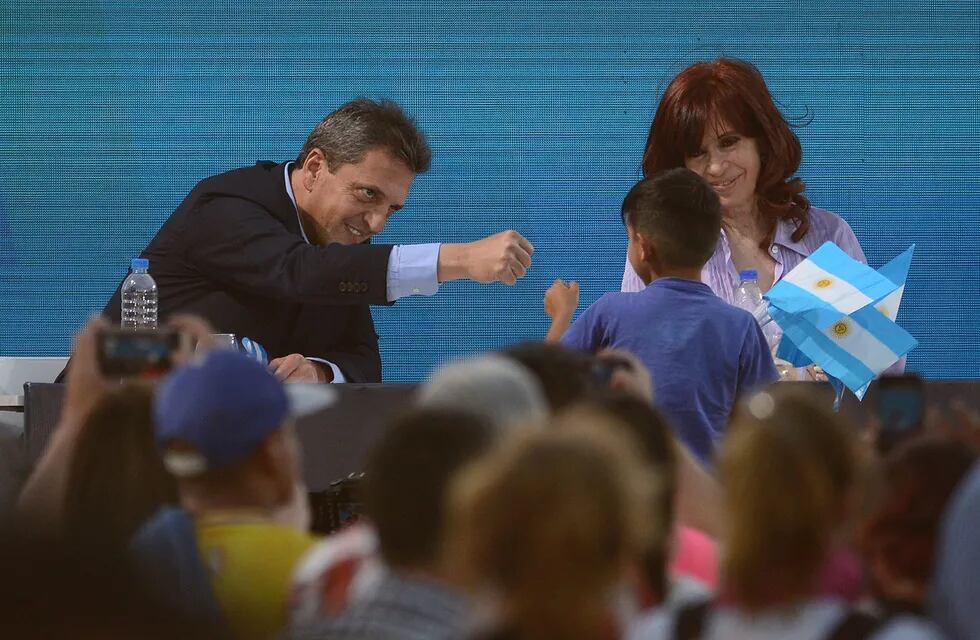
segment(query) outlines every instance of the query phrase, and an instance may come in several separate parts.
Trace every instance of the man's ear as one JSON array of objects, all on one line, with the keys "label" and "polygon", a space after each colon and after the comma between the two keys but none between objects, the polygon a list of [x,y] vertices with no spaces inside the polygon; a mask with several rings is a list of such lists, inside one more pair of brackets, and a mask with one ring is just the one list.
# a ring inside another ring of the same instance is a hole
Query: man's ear
[{"label": "man's ear", "polygon": [[327,162],[324,152],[318,148],[313,148],[307,155],[303,162],[304,176],[303,186],[310,192],[317,179],[321,177],[322,172],[326,171],[329,172],[329,168]]}]

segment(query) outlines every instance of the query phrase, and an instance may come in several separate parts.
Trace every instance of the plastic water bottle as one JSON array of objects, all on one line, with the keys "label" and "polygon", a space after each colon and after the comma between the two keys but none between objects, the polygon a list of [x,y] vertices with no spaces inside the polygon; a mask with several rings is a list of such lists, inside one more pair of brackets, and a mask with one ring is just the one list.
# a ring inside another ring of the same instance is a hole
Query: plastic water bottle
[{"label": "plastic water bottle", "polygon": [[756,270],[744,270],[739,273],[740,279],[740,283],[734,294],[734,305],[746,310],[755,315],[756,310],[762,303],[762,294],[758,284],[758,274]]},{"label": "plastic water bottle", "polygon": [[761,291],[758,285],[758,274],[756,270],[742,270],[740,274],[740,283],[734,294],[734,305],[750,312],[762,328],[765,336],[771,348],[776,337],[775,326],[771,324],[772,320],[768,312],[768,306],[763,300]]},{"label": "plastic water bottle", "polygon": [[122,285],[121,294],[121,327],[126,328],[157,328],[158,292],[157,285],[148,272],[149,260],[141,258],[134,258],[131,263],[131,272]]}]

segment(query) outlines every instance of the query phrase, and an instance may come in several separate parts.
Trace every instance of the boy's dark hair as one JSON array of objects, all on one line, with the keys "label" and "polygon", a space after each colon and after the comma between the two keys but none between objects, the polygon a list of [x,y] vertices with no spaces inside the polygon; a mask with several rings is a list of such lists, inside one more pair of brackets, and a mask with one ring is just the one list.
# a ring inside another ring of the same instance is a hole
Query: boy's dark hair
[{"label": "boy's dark hair", "polygon": [[465,465],[489,449],[497,432],[479,418],[464,412],[432,409],[416,409],[400,417],[385,434],[369,456],[363,487],[364,510],[377,529],[382,557],[393,568],[413,568],[429,566],[438,559],[443,541],[443,518],[446,493],[455,474]]},{"label": "boy's dark hair", "polygon": [[720,234],[721,210],[719,197],[706,181],[687,168],[675,168],[642,180],[633,187],[624,200],[621,216],[625,224],[654,243],[665,266],[679,268],[698,268],[703,266],[714,252]]}]

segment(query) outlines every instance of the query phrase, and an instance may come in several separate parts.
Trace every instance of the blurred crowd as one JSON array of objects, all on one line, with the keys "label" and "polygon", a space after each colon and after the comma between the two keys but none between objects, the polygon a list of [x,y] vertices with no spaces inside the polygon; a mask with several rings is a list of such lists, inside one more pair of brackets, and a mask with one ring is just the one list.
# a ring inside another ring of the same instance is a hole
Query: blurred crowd
[{"label": "blurred crowd", "polygon": [[556,344],[529,343],[447,364],[419,388],[413,406],[394,420],[372,450],[354,490],[363,513],[326,538],[312,534],[294,419],[330,404],[330,387],[284,384],[247,355],[209,346],[210,329],[202,321],[184,317],[173,322],[200,343],[160,382],[106,380],[96,362],[95,335],[106,322],[96,318],[77,335],[61,423],[22,491],[1,543],[3,637],[451,638],[633,638],[980,638],[980,466],[976,463],[978,417],[958,407],[938,407],[922,429],[885,450],[876,446],[875,425],[852,425],[815,398],[811,386],[776,384],[742,396],[712,456],[703,461],[688,450],[659,409],[647,367],[629,353],[612,351],[590,357]]}]

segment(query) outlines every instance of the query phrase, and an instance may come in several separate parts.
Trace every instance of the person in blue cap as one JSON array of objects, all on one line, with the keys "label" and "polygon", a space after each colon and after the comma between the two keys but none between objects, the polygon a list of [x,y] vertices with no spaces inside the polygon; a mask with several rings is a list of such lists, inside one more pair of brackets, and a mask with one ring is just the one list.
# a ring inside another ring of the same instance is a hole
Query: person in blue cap
[{"label": "person in blue cap", "polygon": [[[217,349],[174,371],[159,387],[154,407],[155,435],[166,468],[176,477],[181,507],[162,508],[136,535],[132,545],[135,559],[143,575],[173,604],[191,614],[210,620],[224,620],[237,638],[272,638],[283,626],[290,580],[296,562],[316,542],[301,523],[281,517],[285,508],[303,500],[300,476],[300,451],[290,418],[298,413],[324,406],[332,396],[327,388],[290,385],[290,391],[261,364],[241,353]],[[299,399],[306,392],[318,393],[311,407],[309,396]]]}]

